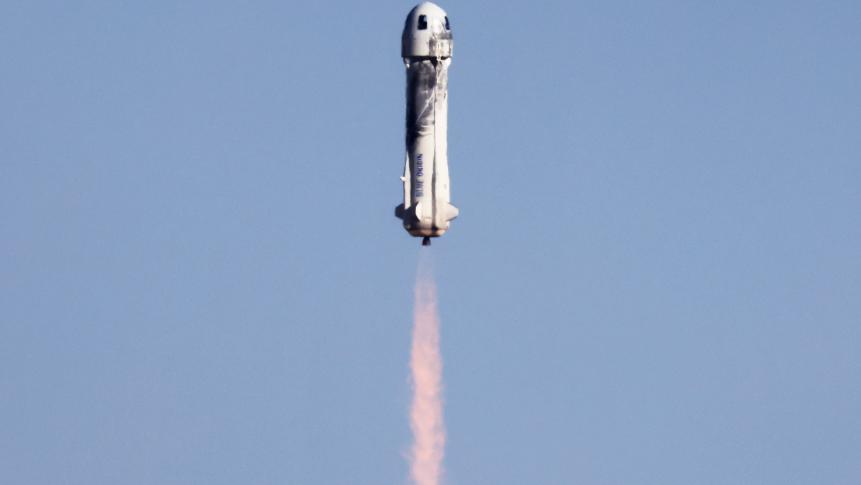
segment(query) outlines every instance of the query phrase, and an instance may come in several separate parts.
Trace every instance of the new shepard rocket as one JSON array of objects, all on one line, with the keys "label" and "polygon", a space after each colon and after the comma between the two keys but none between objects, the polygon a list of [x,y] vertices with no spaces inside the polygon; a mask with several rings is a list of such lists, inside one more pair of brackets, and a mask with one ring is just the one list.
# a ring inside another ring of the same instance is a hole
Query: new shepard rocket
[{"label": "new shepard rocket", "polygon": [[458,209],[450,203],[450,187],[447,156],[447,81],[453,46],[452,35],[448,18],[441,8],[430,2],[424,2],[413,8],[407,17],[402,36],[402,56],[406,71],[406,149],[404,173],[401,179],[404,185],[404,202],[396,207],[395,215],[403,220],[404,227],[414,237],[423,237],[422,245],[430,245],[430,237],[440,237],[449,227],[450,222],[458,215]]}]

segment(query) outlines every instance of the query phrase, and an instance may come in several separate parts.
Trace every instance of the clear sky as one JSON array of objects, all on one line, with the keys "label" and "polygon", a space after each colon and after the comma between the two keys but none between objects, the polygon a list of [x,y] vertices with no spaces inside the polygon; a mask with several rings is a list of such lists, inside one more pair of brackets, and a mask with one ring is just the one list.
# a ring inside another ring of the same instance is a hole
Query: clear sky
[{"label": "clear sky", "polygon": [[861,480],[861,18],[858,1],[445,2],[457,42],[450,77],[449,155],[454,203],[462,212],[447,235],[423,250],[392,214],[401,197],[405,81],[398,38],[411,2],[7,1],[0,3],[0,482],[6,484],[297,484],[400,484],[407,479],[408,358],[414,277],[419,251],[432,251],[439,285],[446,398],[448,484],[857,485]]}]

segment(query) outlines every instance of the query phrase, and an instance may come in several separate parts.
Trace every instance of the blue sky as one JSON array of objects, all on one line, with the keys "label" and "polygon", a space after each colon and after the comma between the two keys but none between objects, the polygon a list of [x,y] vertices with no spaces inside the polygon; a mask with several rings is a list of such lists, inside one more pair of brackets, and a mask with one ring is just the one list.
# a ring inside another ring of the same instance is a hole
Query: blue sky
[{"label": "blue sky", "polygon": [[[445,2],[457,42],[450,77],[449,155],[454,203],[462,213],[432,249],[440,294],[448,435],[446,470],[449,484],[857,484],[861,478],[861,204],[858,138],[861,121],[861,5],[856,2],[550,2]],[[413,279],[420,247],[392,215],[401,195],[405,81],[398,40],[409,2],[6,2],[0,5],[0,390],[0,482],[36,484],[404,484],[409,443],[407,370]]]}]

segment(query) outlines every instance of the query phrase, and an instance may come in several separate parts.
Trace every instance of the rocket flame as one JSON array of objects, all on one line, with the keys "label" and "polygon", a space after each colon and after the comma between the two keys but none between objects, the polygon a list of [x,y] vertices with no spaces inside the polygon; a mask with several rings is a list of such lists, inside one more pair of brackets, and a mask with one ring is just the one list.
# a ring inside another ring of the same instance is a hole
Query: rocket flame
[{"label": "rocket flame", "polygon": [[413,395],[410,417],[414,441],[410,457],[411,477],[415,485],[439,485],[441,479],[445,440],[445,433],[442,408],[442,362],[439,347],[439,323],[436,286],[429,262],[424,257],[419,261],[415,289],[415,302],[413,335],[410,366],[412,375]]}]

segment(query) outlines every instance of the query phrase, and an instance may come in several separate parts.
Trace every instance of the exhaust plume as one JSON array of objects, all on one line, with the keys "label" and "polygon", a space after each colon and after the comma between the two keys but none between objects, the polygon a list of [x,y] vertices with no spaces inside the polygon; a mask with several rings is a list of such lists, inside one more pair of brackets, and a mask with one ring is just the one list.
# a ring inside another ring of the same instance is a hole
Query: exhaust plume
[{"label": "exhaust plume", "polygon": [[442,362],[439,347],[439,323],[436,286],[431,269],[431,259],[423,254],[420,259],[416,276],[414,322],[410,362],[413,390],[410,420],[414,440],[410,456],[410,473],[412,481],[417,485],[440,485],[445,439],[442,404]]}]

